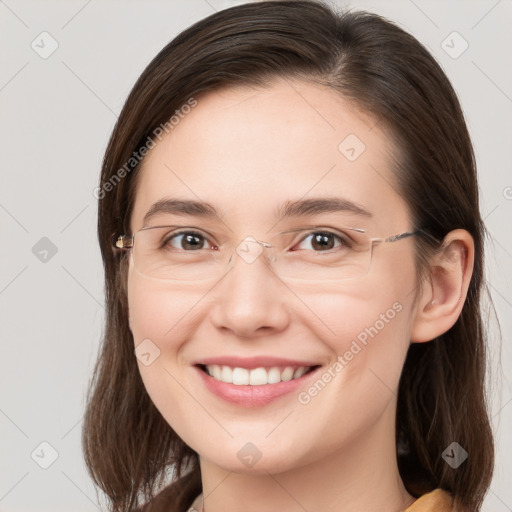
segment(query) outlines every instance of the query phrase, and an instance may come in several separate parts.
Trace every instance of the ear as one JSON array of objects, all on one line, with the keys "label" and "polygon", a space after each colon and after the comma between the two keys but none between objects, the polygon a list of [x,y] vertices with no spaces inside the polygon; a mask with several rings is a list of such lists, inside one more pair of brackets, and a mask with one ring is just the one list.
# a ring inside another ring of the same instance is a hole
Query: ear
[{"label": "ear", "polygon": [[473,270],[474,260],[474,240],[468,231],[461,229],[456,229],[447,234],[439,251],[432,256],[427,276],[422,284],[422,289],[417,304],[417,308],[410,341],[414,343],[426,342],[434,339],[447,331],[454,325],[462,310],[466,297]]}]

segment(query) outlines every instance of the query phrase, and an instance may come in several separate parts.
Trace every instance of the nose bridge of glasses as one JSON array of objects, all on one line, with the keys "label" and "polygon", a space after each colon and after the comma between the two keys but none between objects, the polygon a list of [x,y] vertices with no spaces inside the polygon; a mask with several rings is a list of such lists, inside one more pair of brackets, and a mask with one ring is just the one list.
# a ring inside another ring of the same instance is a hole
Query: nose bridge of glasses
[{"label": "nose bridge of glasses", "polygon": [[[236,245],[235,250],[236,255],[246,263],[251,264],[263,255],[266,251],[270,260],[271,261],[275,260],[275,247],[271,243],[264,241],[255,239],[251,235],[247,236]],[[235,261],[235,254],[232,254],[229,261],[233,264]]]}]

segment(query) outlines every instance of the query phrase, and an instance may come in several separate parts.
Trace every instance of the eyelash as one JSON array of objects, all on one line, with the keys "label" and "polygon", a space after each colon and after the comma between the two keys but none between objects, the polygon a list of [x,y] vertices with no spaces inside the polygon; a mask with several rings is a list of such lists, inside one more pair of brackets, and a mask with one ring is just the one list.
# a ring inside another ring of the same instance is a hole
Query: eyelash
[{"label": "eyelash", "polygon": [[[330,252],[337,248],[341,246],[346,246],[350,247],[350,242],[346,236],[344,237],[338,234],[331,231],[325,230],[313,230],[306,233],[294,246],[301,244],[310,237],[314,235],[331,235],[340,242],[338,245],[333,248],[326,251],[312,251],[315,252]],[[174,233],[172,235],[165,238],[162,242],[162,248],[166,245],[172,240],[180,236],[185,235],[194,235],[203,238],[205,242],[208,242],[208,238],[204,235],[199,232],[195,231],[186,230],[182,230]],[[193,251],[184,251],[187,252],[195,252]],[[210,244],[210,248],[213,244]]]},{"label": "eyelash", "polygon": [[337,234],[330,231],[312,231],[305,235],[298,243],[300,244],[309,238],[310,236],[315,235],[321,234],[322,235],[331,235],[340,242],[339,243],[339,244],[333,248],[328,250],[329,251],[313,251],[316,252],[328,252],[333,251],[337,248],[339,248],[344,245],[349,245],[347,240],[342,238],[341,236]]}]

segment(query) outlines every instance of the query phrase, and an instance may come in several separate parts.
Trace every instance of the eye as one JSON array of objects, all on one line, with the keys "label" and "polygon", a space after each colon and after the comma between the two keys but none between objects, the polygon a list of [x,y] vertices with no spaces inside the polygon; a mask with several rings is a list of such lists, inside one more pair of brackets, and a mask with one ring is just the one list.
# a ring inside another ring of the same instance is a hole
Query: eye
[{"label": "eye", "polygon": [[163,246],[169,246],[179,250],[190,251],[213,248],[206,237],[198,232],[190,231],[181,231],[165,238],[162,243]]},{"label": "eye", "polygon": [[[334,233],[326,231],[317,231],[309,234],[298,243],[294,248],[297,247],[300,249],[308,249],[312,248],[317,252],[328,251],[335,248],[348,247],[349,245],[348,241],[340,236]],[[304,245],[309,243],[309,247],[300,247],[300,245]]]}]

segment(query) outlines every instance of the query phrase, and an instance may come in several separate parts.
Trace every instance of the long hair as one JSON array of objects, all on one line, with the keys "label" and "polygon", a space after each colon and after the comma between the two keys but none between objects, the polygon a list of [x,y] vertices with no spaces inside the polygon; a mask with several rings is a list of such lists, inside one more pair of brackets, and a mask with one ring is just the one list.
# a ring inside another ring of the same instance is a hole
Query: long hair
[{"label": "long hair", "polygon": [[[489,485],[494,465],[494,447],[485,394],[486,345],[479,300],[483,283],[483,224],[479,211],[475,158],[462,110],[451,84],[436,61],[416,39],[390,21],[369,12],[339,12],[315,0],[253,2],[223,10],[200,21],[178,35],[148,65],[129,94],[110,139],[104,158],[98,191],[98,234],[105,274],[106,318],[101,348],[89,388],[82,440],[85,460],[94,483],[106,494],[112,512],[129,512],[154,497],[172,473],[166,491],[166,511],[184,512],[202,488],[197,454],[181,440],[159,413],[145,390],[134,355],[134,340],[129,329],[126,288],[127,259],[113,250],[113,235],[130,233],[130,219],[141,160],[139,150],[155,138],[161,125],[171,129],[170,119],[200,94],[235,85],[269,86],[275,78],[296,79],[328,86],[383,123],[398,153],[394,170],[403,196],[412,212],[413,222],[429,235],[416,240],[418,269],[424,268],[424,254],[428,254],[453,228],[467,229],[475,241],[474,271],[460,317],[449,331],[430,342],[410,345],[399,384],[396,424],[397,456],[401,477],[408,491],[415,497],[439,487],[453,494],[458,511],[479,511]],[[469,458],[455,470],[440,455],[454,440],[469,453]]]}]

